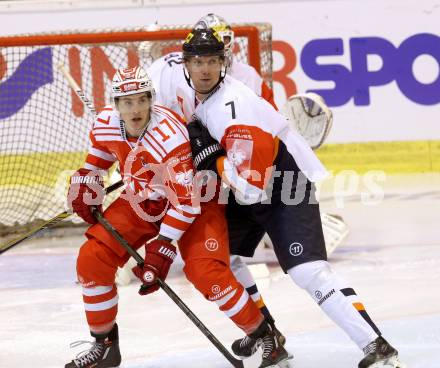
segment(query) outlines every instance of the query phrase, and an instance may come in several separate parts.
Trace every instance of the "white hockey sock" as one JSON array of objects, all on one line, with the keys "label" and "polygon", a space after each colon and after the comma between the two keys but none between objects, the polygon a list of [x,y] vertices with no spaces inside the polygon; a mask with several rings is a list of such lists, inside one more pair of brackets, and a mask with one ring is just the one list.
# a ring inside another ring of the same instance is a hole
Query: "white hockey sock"
[{"label": "white hockey sock", "polygon": [[361,349],[377,338],[380,332],[368,315],[358,297],[352,288],[348,286],[346,282],[333,271],[329,263],[325,261],[316,261],[302,264],[289,269],[288,273],[294,282],[309,293],[327,315],[330,318],[341,328],[342,328],[357,345]]},{"label": "white hockey sock", "polygon": [[230,258],[231,266],[230,266],[233,273],[236,278],[240,283],[248,292],[254,301],[258,301],[261,297],[261,296],[256,286],[256,283],[246,264],[242,260],[239,256],[232,255]]}]

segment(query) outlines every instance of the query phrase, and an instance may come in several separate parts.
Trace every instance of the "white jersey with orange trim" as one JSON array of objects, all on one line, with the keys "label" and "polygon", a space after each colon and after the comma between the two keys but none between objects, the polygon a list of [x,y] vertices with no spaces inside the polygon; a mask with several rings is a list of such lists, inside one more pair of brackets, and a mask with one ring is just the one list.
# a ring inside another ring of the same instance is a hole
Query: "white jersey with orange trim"
[{"label": "white jersey with orange trim", "polygon": [[[307,177],[312,182],[322,179],[327,175],[327,171],[301,135],[289,128],[289,124],[285,117],[278,112],[266,101],[256,95],[246,86],[233,78],[226,76],[224,80],[211,95],[195,107],[194,114],[209,131],[212,137],[218,141],[226,151],[227,155],[217,160],[217,168],[220,175],[243,195],[251,200],[264,198],[263,190],[267,184],[275,158],[278,152],[279,140],[284,143],[288,152],[294,159],[299,168]],[[188,96],[182,94],[177,96],[184,101],[183,107],[187,106],[185,100],[192,101],[193,93]],[[184,91],[183,87],[180,92]]]},{"label": "white jersey with orange trim", "polygon": [[[189,87],[184,76],[182,52],[174,52],[166,55],[154,61],[147,70],[148,74],[153,81],[156,92],[156,100],[158,104],[166,106],[177,113],[184,115],[189,122],[188,117],[192,115],[190,111],[182,111],[182,104],[176,99],[176,90],[178,86]],[[234,61],[231,67],[227,69],[227,74],[243,83],[253,90],[257,95],[264,98],[276,108],[273,98],[273,93],[253,67],[238,61]]]},{"label": "white jersey with orange trim", "polygon": [[193,172],[192,156],[187,131],[179,116],[167,108],[155,104],[151,112],[150,121],[144,133],[138,138],[126,138],[125,128],[118,112],[110,106],[105,107],[96,119],[90,134],[91,144],[84,167],[93,170],[108,170],[115,161],[119,162],[123,179],[127,184],[126,194],[131,192],[134,206],[147,200],[158,202],[159,207],[168,201],[169,205],[161,222],[159,234],[178,241],[200,212],[200,206],[193,206],[191,195]]}]

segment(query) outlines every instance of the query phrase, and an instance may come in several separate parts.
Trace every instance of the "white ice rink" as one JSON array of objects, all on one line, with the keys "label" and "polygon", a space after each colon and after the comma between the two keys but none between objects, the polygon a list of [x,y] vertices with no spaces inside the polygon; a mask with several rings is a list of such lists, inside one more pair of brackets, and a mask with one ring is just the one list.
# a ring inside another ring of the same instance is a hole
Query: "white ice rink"
[{"label": "white ice rink", "polygon": [[[344,245],[337,249],[330,259],[337,271],[348,280],[361,297],[370,315],[382,330],[386,338],[399,350],[401,358],[409,368],[440,368],[440,193],[439,176],[423,176],[423,183],[414,178],[401,178],[387,181],[384,201],[376,205],[362,205],[357,194],[347,197],[344,208],[338,208],[330,197],[323,196],[322,206],[324,210],[341,214],[352,229]],[[82,306],[81,288],[75,284],[75,259],[80,237],[36,239],[0,256],[0,368],[61,368],[80,351],[69,349],[69,342],[89,339]],[[119,321],[121,350],[124,368],[175,368],[230,367],[228,363],[167,296],[161,291],[147,297],[138,296],[136,284],[120,288]],[[269,275],[258,279],[259,288],[280,329],[287,337],[287,348],[294,356],[292,368],[355,368],[362,355],[355,345],[325,316],[307,294],[294,285],[276,266],[272,264]],[[228,348],[233,340],[241,336],[241,332],[212,304],[204,300],[182,276],[177,264],[167,282],[195,313]]]}]

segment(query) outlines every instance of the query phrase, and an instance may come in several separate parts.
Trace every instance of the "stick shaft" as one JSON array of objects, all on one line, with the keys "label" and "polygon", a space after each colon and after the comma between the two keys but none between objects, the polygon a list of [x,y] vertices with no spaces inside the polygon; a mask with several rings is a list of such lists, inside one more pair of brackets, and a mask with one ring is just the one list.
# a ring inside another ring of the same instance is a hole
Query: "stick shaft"
[{"label": "stick shaft", "polygon": [[[65,211],[59,214],[51,219],[46,221],[43,223],[38,225],[19,237],[16,238],[8,242],[0,247],[0,254],[1,254],[14,247],[22,242],[39,233],[47,229],[52,227],[71,215],[72,214]],[[106,194],[110,193],[121,187],[123,184],[122,180],[111,185],[105,189]]]},{"label": "stick shaft", "polygon": [[85,94],[84,92],[69,72],[66,67],[63,63],[59,63],[61,64],[58,64],[58,68],[60,71],[64,76],[71,88],[93,115],[97,115],[95,108],[93,104],[90,100]]}]

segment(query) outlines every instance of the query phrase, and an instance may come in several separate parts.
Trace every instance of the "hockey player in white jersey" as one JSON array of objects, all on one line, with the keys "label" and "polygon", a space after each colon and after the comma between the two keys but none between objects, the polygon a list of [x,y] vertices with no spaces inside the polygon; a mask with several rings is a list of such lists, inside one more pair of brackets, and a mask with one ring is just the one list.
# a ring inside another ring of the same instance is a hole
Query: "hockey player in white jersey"
[{"label": "hockey player in white jersey", "polygon": [[[255,69],[249,65],[234,59],[233,53],[234,43],[234,33],[230,25],[220,16],[210,13],[200,19],[194,26],[195,29],[206,29],[210,28],[216,31],[220,36],[225,44],[225,58],[227,69],[227,74],[239,80],[249,87],[258,95],[262,97],[270,103],[276,108],[272,89],[267,85]],[[154,61],[148,69],[148,72],[157,88],[157,101],[163,105],[168,107],[180,114],[180,106],[175,93],[175,87],[185,81],[183,71],[183,60],[181,52],[172,52]]]},{"label": "hockey player in white jersey", "polygon": [[[174,52],[157,59],[148,69],[148,73],[151,77],[156,88],[157,98],[158,103],[168,107],[177,113],[185,116],[188,122],[190,121],[194,108],[191,104],[184,106],[176,91],[190,89],[186,81],[183,66],[182,52]],[[272,89],[267,85],[255,69],[251,66],[233,59],[234,32],[229,24],[220,16],[211,13],[197,20],[194,29],[213,29],[218,33],[225,45],[225,51],[226,73],[242,82],[276,108]],[[275,325],[275,321],[269,310],[265,304],[250,270],[238,255],[231,255],[231,269],[236,277],[257,304],[267,321],[271,324],[281,343],[285,345],[285,338]],[[249,349],[241,351],[242,357],[248,357],[254,352]],[[256,233],[256,237],[262,238],[264,234]]]},{"label": "hockey player in white jersey", "polygon": [[[307,291],[324,312],[341,328],[365,354],[357,367],[361,368],[402,367],[397,352],[382,336],[380,331],[368,315],[364,306],[352,287],[335,272],[327,260],[318,203],[315,197],[315,182],[327,176],[326,170],[303,138],[289,128],[287,120],[268,103],[258,97],[242,83],[225,74],[224,45],[216,31],[209,30],[193,30],[188,36],[183,46],[184,63],[187,81],[190,88],[179,88],[177,97],[180,104],[187,109],[192,108],[193,121],[188,125],[195,167],[199,171],[208,170],[217,174],[232,191],[229,196],[227,215],[228,223],[236,224],[234,229],[229,228],[231,247],[238,255],[253,256],[257,243],[253,234],[259,231],[267,232],[273,243],[275,252],[281,267],[297,285]],[[233,352],[239,355],[241,351],[256,346],[259,342],[248,336],[232,346]],[[263,367],[271,366],[272,348],[263,344]]]}]

